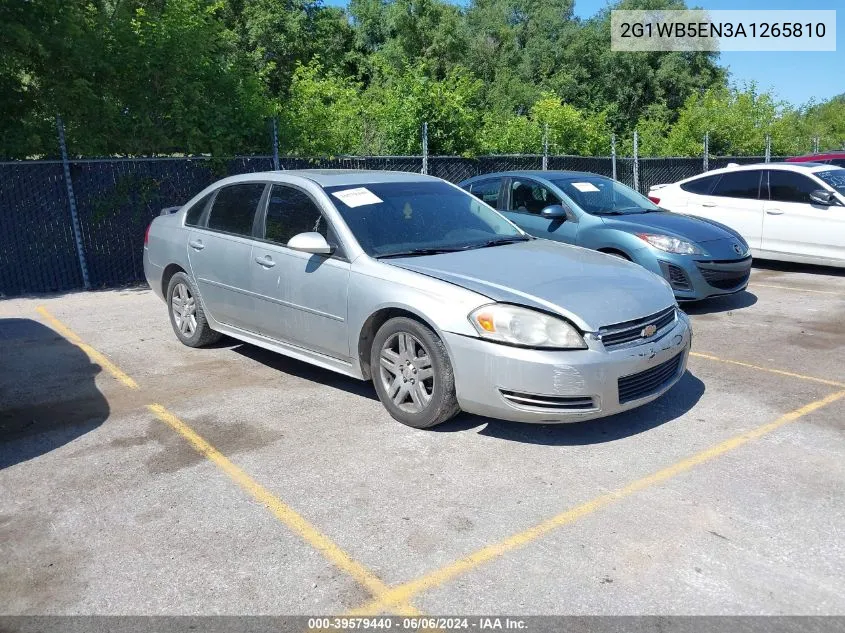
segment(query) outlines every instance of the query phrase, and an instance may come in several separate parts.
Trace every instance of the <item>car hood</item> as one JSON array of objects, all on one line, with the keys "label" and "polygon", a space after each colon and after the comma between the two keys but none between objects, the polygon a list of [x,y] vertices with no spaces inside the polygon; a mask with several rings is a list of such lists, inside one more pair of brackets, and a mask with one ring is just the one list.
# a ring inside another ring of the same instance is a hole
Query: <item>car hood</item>
[{"label": "car hood", "polygon": [[736,235],[731,229],[717,222],[694,216],[678,214],[666,211],[658,212],[642,213],[619,216],[605,216],[601,218],[606,227],[618,229],[631,233],[638,233],[647,232],[664,234],[699,243],[717,240],[730,239],[735,239]]},{"label": "car hood", "polygon": [[656,275],[637,265],[599,252],[542,239],[507,245],[425,256],[389,259],[383,262],[445,281],[486,296],[493,300],[528,306],[561,314],[586,331],[597,331],[600,327],[649,316],[675,304],[674,296],[668,284]]}]

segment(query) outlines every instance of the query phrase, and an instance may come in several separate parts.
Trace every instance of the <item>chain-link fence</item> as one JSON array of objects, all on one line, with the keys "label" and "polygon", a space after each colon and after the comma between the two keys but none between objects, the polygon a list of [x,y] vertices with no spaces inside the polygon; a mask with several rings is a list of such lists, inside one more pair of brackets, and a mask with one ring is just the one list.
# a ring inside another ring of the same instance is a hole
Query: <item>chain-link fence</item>
[{"label": "chain-link fence", "polygon": [[[0,163],[0,296],[116,286],[143,281],[142,248],[144,230],[162,208],[182,204],[206,186],[226,175],[272,170],[275,162],[273,155],[230,158],[154,158],[53,161],[25,161]],[[426,165],[428,173],[455,183],[479,174],[502,171],[543,169],[544,159],[548,169],[592,172],[611,177],[645,192],[654,184],[673,182],[703,172],[706,161],[700,158],[636,158],[524,155],[507,155],[470,158],[451,156],[399,156],[322,158],[278,157],[280,169],[326,168],[391,170],[421,173]],[[731,162],[742,163],[763,162],[765,157],[710,157],[708,168],[724,167]],[[79,227],[79,244],[74,237],[74,220]]]}]

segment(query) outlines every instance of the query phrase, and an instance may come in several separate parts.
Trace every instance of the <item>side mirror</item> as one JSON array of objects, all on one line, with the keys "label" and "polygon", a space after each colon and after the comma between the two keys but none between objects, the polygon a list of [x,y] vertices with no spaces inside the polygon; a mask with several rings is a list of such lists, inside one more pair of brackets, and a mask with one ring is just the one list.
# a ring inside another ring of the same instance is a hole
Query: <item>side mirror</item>
[{"label": "side mirror", "polygon": [[333,252],[333,249],[328,243],[324,237],[319,232],[305,232],[293,236],[287,244],[287,247],[293,250],[312,254],[329,255]]},{"label": "side mirror", "polygon": [[818,189],[810,192],[809,196],[812,202],[818,204],[827,206],[831,205],[834,198],[833,193],[829,191],[822,189]]},{"label": "side mirror", "polygon": [[563,206],[559,204],[554,204],[546,207],[541,210],[540,215],[545,218],[552,219],[564,219],[567,217],[567,213]]}]

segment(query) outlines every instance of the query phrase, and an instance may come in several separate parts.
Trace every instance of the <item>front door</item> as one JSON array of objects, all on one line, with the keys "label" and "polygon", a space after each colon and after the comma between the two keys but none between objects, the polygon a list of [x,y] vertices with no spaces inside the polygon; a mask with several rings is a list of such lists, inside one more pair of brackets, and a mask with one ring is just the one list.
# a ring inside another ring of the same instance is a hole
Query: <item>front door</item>
[{"label": "front door", "polygon": [[823,188],[820,184],[803,174],[790,171],[772,169],[767,171],[769,198],[765,204],[762,250],[774,253],[782,253],[815,258],[845,261],[845,208],[835,203],[829,206],[813,203],[809,196],[810,192]]},{"label": "front door", "polygon": [[[319,207],[305,191],[289,185],[274,184],[271,189],[264,219],[259,230],[259,239],[253,247],[251,266],[252,289],[258,302],[260,332],[266,336],[343,360],[350,358],[347,327],[347,300],[350,266]],[[319,232],[337,249],[331,256],[308,254],[287,248],[286,244],[293,236],[304,232]]]},{"label": "front door", "polygon": [[255,330],[255,306],[253,298],[249,294],[250,257],[256,213],[266,187],[265,183],[241,183],[221,188],[214,199],[207,219],[202,226],[189,227],[188,252],[189,262],[205,309],[218,322],[251,331]]},{"label": "front door", "polygon": [[530,234],[538,237],[555,240],[571,244],[577,244],[578,223],[563,217],[555,218],[547,218],[541,215],[541,210],[548,206],[561,204],[560,198],[546,187],[535,181],[525,178],[510,178],[507,189],[506,204],[504,215],[518,226]]}]

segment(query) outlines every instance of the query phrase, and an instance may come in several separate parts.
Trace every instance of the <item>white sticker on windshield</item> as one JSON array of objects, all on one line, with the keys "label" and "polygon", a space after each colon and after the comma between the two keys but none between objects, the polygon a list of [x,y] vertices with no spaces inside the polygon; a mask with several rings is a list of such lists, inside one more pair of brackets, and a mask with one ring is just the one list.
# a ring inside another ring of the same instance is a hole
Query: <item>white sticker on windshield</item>
[{"label": "white sticker on windshield", "polygon": [[587,182],[573,182],[572,185],[577,189],[582,192],[598,192],[601,190],[591,183]]},{"label": "white sticker on windshield", "polygon": [[331,193],[334,196],[349,207],[353,208],[365,205],[381,203],[383,201],[365,187],[350,189]]}]

